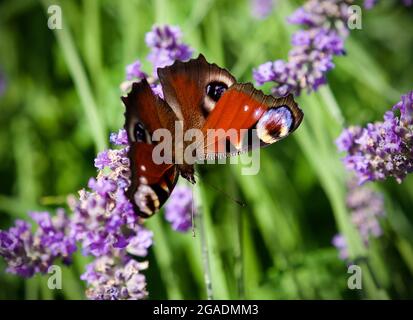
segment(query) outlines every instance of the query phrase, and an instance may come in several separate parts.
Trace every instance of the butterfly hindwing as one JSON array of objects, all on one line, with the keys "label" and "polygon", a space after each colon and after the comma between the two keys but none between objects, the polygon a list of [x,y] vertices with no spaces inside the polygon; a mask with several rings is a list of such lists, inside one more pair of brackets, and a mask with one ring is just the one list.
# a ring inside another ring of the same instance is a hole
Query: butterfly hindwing
[{"label": "butterfly hindwing", "polygon": [[152,153],[154,145],[141,142],[135,142],[130,145],[129,154],[131,173],[131,184],[127,191],[128,198],[132,200],[135,210],[139,215],[146,218],[152,215],[159,210],[169,197],[175,186],[178,178],[178,174],[176,166],[172,164],[155,164],[152,159]]},{"label": "butterfly hindwing", "polygon": [[[233,152],[240,153],[251,149],[252,138],[245,135],[252,134],[260,144],[255,146],[263,146],[271,144],[285,137],[296,129],[302,121],[303,114],[291,95],[280,98],[276,98],[270,95],[266,95],[261,91],[256,89],[249,83],[246,84],[236,83],[227,90],[219,99],[214,109],[207,118],[202,129],[203,135],[205,137],[204,146],[204,156],[206,157]],[[227,136],[217,135],[220,130],[227,133]],[[230,141],[234,149],[228,150],[228,141]]]},{"label": "butterfly hindwing", "polygon": [[136,212],[143,217],[148,217],[155,213],[167,200],[175,185],[178,177],[176,165],[163,163],[159,164],[155,163],[153,159],[153,152],[156,142],[152,141],[152,134],[158,129],[168,128],[172,132],[176,117],[165,101],[154,95],[145,78],[141,82],[133,84],[130,92],[127,96],[122,98],[126,108],[125,115],[125,129],[128,135],[129,146],[128,157],[130,162],[131,178],[131,183],[127,191],[127,195],[133,204]]}]

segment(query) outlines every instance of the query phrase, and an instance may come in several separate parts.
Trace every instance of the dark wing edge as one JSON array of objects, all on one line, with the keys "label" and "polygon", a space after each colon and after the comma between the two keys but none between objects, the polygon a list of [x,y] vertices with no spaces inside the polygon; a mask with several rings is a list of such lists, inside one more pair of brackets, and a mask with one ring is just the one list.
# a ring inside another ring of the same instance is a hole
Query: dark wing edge
[{"label": "dark wing edge", "polygon": [[[155,164],[152,159],[152,152],[154,145],[151,138],[152,133],[157,129],[164,128],[172,131],[174,127],[176,116],[172,110],[164,100],[155,95],[146,79],[144,79],[139,82],[133,83],[131,90],[128,95],[121,98],[125,106],[125,122],[124,127],[128,134],[129,146],[128,157],[130,165],[131,179],[130,185],[126,191],[126,195],[133,205],[135,212],[143,218],[147,218],[159,210],[169,197],[178,179],[177,169],[175,165],[171,164]],[[139,124],[142,139],[137,138],[135,130]]]}]

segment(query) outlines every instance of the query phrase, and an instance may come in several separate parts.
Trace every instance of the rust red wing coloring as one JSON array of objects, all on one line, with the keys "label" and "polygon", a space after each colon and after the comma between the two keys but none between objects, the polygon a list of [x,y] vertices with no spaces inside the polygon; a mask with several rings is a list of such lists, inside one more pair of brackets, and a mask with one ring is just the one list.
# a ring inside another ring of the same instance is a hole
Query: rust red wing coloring
[{"label": "rust red wing coloring", "polygon": [[166,201],[176,184],[178,177],[177,169],[175,165],[167,164],[155,164],[152,160],[152,156],[153,144],[149,144],[142,142],[133,142],[130,147],[129,154],[131,173],[131,184],[127,191],[127,195],[133,204],[136,212],[141,216],[147,218],[159,210]]},{"label": "rust red wing coloring", "polygon": [[252,84],[237,83],[235,78],[226,70],[208,62],[201,54],[197,59],[193,59],[186,62],[176,61],[173,65],[157,70],[165,99],[158,98],[152,91],[146,79],[133,84],[131,92],[122,99],[126,107],[125,118],[125,128],[128,134],[130,147],[129,156],[131,171],[131,184],[126,193],[140,216],[148,217],[155,213],[167,200],[175,185],[179,175],[194,183],[194,163],[177,162],[179,152],[185,149],[191,142],[183,142],[179,146],[171,145],[171,149],[179,151],[171,155],[172,164],[156,164],[152,157],[152,152],[158,142],[152,140],[152,133],[158,129],[167,129],[173,136],[178,119],[183,123],[182,131],[194,128],[202,131],[204,142],[202,149],[203,157],[216,156],[221,153],[228,155],[227,145],[231,144],[240,152],[246,151],[251,147],[241,134],[229,137],[213,136],[211,129],[247,133],[254,129],[261,146],[269,145],[287,136],[299,126],[304,115],[291,95],[281,98],[275,98],[255,89]]},{"label": "rust red wing coloring", "polygon": [[[221,97],[207,119],[202,128],[203,134],[205,138],[204,145],[204,154],[207,158],[209,155],[213,158],[215,154],[228,152],[227,141],[231,142],[237,152],[241,153],[251,149],[251,140],[246,139],[246,135],[252,129],[256,129],[257,139],[256,140],[261,142],[259,146],[266,146],[282,139],[295,130],[300,124],[304,115],[301,110],[295,102],[292,95],[280,98],[276,98],[270,95],[266,95],[261,91],[256,89],[249,83],[244,84],[236,83],[227,90]],[[215,129],[214,132],[221,129],[227,132],[234,130],[235,134],[223,138],[218,135],[208,134],[208,129]]]},{"label": "rust red wing coloring", "polygon": [[173,130],[173,126],[176,119],[174,113],[166,103],[154,94],[145,78],[141,82],[133,84],[131,92],[125,97],[121,98],[126,107],[125,116],[125,129],[128,133],[129,147],[128,157],[129,157],[131,173],[131,183],[127,191],[127,195],[134,206],[135,212],[145,218],[150,216],[156,212],[166,202],[176,183],[178,176],[178,172],[176,166],[172,164],[157,164],[153,161],[152,152],[155,145],[151,138],[152,134],[156,129],[165,128],[169,130]]}]

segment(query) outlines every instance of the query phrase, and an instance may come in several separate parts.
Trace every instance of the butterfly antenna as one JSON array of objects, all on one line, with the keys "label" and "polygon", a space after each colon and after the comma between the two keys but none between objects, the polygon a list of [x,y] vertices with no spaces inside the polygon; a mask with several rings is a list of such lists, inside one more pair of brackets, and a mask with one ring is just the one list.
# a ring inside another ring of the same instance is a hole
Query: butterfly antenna
[{"label": "butterfly antenna", "polygon": [[195,172],[194,174],[199,178],[199,181],[201,181],[206,185],[213,189],[215,191],[221,194],[222,194],[232,201],[236,203],[238,205],[242,207],[246,207],[246,203],[240,200],[233,197],[221,189],[220,189],[204,180],[200,179],[201,178],[200,175]]}]

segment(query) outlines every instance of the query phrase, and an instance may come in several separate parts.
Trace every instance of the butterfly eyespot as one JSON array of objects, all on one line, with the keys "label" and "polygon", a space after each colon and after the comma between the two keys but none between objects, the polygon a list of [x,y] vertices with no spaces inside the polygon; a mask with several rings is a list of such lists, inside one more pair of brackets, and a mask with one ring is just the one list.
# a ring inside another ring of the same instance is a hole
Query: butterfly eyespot
[{"label": "butterfly eyespot", "polygon": [[256,126],[258,136],[260,140],[267,144],[273,143],[283,138],[288,135],[293,125],[293,116],[290,110],[287,106],[283,106],[279,107],[270,109],[261,117]]},{"label": "butterfly eyespot", "polygon": [[145,141],[145,129],[142,124],[143,123],[137,122],[134,128],[135,141]]},{"label": "butterfly eyespot", "polygon": [[155,212],[159,210],[160,204],[159,199],[157,195],[151,187],[147,185],[139,185],[138,189],[134,195],[134,199],[135,203],[141,212],[142,212],[150,216]]},{"label": "butterfly eyespot", "polygon": [[209,97],[215,102],[217,102],[225,91],[229,88],[228,87],[225,83],[216,81],[209,83],[206,88],[206,92],[208,96]]}]

